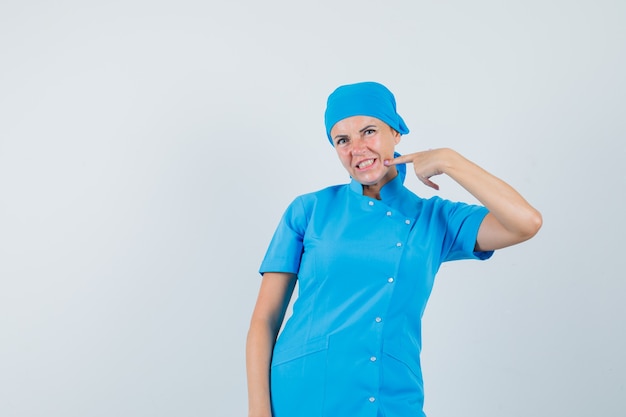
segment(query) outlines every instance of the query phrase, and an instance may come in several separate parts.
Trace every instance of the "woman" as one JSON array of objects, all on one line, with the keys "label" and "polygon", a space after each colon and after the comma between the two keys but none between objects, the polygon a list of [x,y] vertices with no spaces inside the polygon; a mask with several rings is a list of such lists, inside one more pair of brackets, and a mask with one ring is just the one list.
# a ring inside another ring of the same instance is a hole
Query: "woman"
[{"label": "woman", "polygon": [[[536,234],[542,223],[541,215],[510,186],[450,149],[437,149],[400,156],[393,150],[409,130],[396,110],[395,97],[385,86],[371,81],[338,87],[328,98],[325,121],[328,138],[351,177],[351,182],[300,196],[291,203],[280,222],[261,266],[262,281],[247,339],[247,364],[250,417],[356,417],[373,416],[398,417],[423,416],[423,388],[419,356],[421,348],[421,318],[433,285],[435,275],[442,262],[461,259],[487,259],[498,249],[525,241]],[[448,175],[477,199],[483,206],[452,202],[436,197],[423,200],[403,186],[406,163],[411,163],[418,178],[429,187],[439,188],[430,178],[443,174]],[[292,315],[277,338],[297,279],[300,286]]]}]

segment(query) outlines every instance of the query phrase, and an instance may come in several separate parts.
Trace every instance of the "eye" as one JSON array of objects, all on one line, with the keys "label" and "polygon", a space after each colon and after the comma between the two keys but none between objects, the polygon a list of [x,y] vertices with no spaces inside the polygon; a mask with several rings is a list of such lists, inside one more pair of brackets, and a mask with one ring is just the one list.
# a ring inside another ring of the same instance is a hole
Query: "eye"
[{"label": "eye", "polygon": [[372,135],[376,133],[376,130],[374,129],[368,129],[364,131],[364,133],[367,137],[368,136]]},{"label": "eye", "polygon": [[348,140],[344,137],[343,137],[336,139],[336,146],[340,146],[346,144]]}]

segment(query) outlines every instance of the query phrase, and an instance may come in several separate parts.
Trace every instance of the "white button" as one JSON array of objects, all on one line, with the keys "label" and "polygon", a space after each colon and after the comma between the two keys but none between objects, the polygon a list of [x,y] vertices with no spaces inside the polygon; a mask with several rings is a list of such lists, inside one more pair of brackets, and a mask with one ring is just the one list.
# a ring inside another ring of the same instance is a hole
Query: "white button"
[{"label": "white button", "polygon": [[400,243],[399,241],[396,245],[397,247],[401,247],[402,245],[401,241]]},{"label": "white button", "polygon": [[375,320],[378,324],[379,323],[382,321],[382,318],[380,317],[376,317]]},{"label": "white button", "polygon": [[394,282],[394,278],[393,277],[389,277],[388,280],[389,283],[393,283]]},{"label": "white button", "polygon": [[375,402],[376,398],[375,400],[375,397],[370,397],[369,400],[371,403]]},{"label": "white button", "polygon": [[374,204],[373,200],[372,202],[371,200],[368,204],[371,206],[375,205]]},{"label": "white button", "polygon": [[407,219],[406,221],[405,219],[405,222],[408,226],[411,222],[411,221]]},{"label": "white button", "polygon": [[378,359],[377,358],[376,356],[372,356],[371,358],[370,356],[370,361],[373,362],[374,362]]},{"label": "white button", "polygon": [[389,216],[393,215],[392,214],[392,212],[391,211],[387,211],[386,215]]}]

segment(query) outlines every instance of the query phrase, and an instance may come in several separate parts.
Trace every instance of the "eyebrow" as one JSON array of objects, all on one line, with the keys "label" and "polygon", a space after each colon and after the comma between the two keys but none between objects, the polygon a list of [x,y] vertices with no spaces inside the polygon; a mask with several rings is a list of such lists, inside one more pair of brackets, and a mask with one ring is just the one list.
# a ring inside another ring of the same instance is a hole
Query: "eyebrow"
[{"label": "eyebrow", "polygon": [[363,132],[372,128],[376,128],[378,126],[373,125],[369,125],[365,127],[358,131],[361,133],[363,133]]},{"label": "eyebrow", "polygon": [[[363,132],[372,128],[377,128],[377,126],[375,125],[368,125],[363,128],[359,130],[359,133],[363,133]],[[350,135],[344,134],[339,134],[334,137],[335,140],[342,138],[346,138]]]}]

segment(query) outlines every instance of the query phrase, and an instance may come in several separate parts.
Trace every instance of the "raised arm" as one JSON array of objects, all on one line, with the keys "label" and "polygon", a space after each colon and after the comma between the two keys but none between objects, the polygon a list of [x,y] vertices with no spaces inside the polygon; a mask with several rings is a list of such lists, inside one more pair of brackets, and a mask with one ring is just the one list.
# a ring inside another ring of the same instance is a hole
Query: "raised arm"
[{"label": "raised arm", "polygon": [[258,298],[253,312],[247,338],[246,351],[246,361],[248,388],[249,417],[272,417],[269,379],[270,373],[270,365],[273,348],[296,283],[296,275],[285,273],[267,272],[263,276]]},{"label": "raised arm", "polygon": [[389,166],[400,163],[412,163],[417,176],[424,184],[435,189],[439,189],[438,185],[431,181],[431,177],[442,174],[446,174],[468,191],[489,210],[479,229],[476,245],[476,250],[488,251],[498,249],[516,244],[531,238],[537,233],[542,224],[541,214],[526,201],[514,188],[467,159],[452,149],[443,148],[404,155],[384,163]]}]

